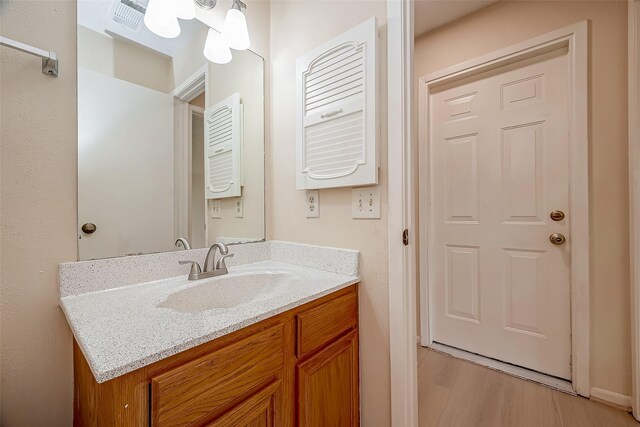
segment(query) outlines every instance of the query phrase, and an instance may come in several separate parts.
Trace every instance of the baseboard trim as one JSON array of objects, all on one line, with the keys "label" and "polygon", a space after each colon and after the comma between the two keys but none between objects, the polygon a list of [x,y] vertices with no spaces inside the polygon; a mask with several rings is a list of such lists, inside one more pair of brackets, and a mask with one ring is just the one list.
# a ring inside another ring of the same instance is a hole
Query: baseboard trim
[{"label": "baseboard trim", "polygon": [[627,411],[631,411],[631,396],[625,395],[604,389],[596,387],[591,387],[590,392],[590,398],[595,401]]},{"label": "baseboard trim", "polygon": [[442,344],[433,342],[428,348],[444,353],[448,354],[456,358],[462,359],[488,368],[529,381],[572,395],[577,395],[569,381],[564,380],[524,368],[472,353]]}]

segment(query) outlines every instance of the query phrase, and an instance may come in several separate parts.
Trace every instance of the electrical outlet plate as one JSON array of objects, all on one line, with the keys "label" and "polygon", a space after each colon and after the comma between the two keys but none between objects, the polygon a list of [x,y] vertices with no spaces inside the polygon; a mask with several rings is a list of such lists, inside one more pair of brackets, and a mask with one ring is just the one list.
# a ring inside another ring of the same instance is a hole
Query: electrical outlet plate
[{"label": "electrical outlet plate", "polygon": [[235,217],[238,218],[243,218],[243,198],[241,197],[236,199],[235,198],[234,207]]},{"label": "electrical outlet plate", "polygon": [[379,186],[371,186],[373,187],[352,188],[352,218],[357,219],[376,219],[381,218],[381,211],[380,190]]},{"label": "electrical outlet plate", "polygon": [[211,216],[212,219],[221,219],[222,217],[222,213],[221,202],[217,200],[215,200],[210,202]]},{"label": "electrical outlet plate", "polygon": [[306,218],[315,218],[319,217],[319,190],[314,190],[305,192],[306,198],[305,202]]}]

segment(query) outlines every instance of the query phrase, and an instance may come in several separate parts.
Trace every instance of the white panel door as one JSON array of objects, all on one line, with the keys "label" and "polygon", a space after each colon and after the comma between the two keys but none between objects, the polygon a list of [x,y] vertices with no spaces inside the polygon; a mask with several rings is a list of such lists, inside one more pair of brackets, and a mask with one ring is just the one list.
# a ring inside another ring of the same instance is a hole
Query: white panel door
[{"label": "white panel door", "polygon": [[[434,341],[570,380],[570,244],[553,245],[549,238],[552,233],[561,233],[569,240],[569,195],[568,64],[566,50],[558,50],[532,59],[484,73],[433,92],[429,98],[429,130],[430,170],[429,255],[428,259],[431,333]],[[551,220],[550,213],[556,210],[564,211],[566,218],[559,221]]]},{"label": "white panel door", "polygon": [[[173,99],[170,95],[79,67],[78,74],[78,218],[79,256],[80,260],[121,256],[132,254],[170,251],[174,249],[174,180]],[[94,234],[86,234],[81,231],[83,223],[93,223],[98,227]]]}]

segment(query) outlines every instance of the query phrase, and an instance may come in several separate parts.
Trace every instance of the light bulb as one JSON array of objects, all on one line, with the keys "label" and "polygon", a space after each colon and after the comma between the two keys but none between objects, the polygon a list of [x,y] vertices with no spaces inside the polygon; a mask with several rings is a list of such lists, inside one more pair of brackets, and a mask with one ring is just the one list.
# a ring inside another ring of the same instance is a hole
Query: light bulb
[{"label": "light bulb", "polygon": [[227,40],[216,31],[210,28],[208,33],[203,52],[205,57],[212,62],[220,64],[225,64],[231,61],[232,55]]},{"label": "light bulb", "polygon": [[176,14],[179,19],[188,20],[195,18],[196,14],[195,4],[193,0],[174,0],[175,2]]},{"label": "light bulb", "polygon": [[144,23],[148,29],[157,35],[166,38],[176,38],[180,33],[180,27],[176,15],[175,5],[173,4],[171,0],[150,0],[144,16]]},{"label": "light bulb", "polygon": [[247,26],[245,15],[238,9],[237,9],[235,4],[227,13],[222,32],[224,36],[227,40],[230,48],[237,50],[244,50],[250,48],[250,41]]}]

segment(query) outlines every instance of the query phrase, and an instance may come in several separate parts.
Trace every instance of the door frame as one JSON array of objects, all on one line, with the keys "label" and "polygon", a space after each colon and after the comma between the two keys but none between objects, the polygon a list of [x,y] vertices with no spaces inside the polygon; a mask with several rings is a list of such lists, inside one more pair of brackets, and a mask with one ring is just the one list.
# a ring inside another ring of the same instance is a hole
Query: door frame
[{"label": "door frame", "polygon": [[[583,21],[528,40],[421,77],[418,84],[419,98],[419,117],[426,117],[426,120],[418,120],[419,156],[422,167],[419,180],[420,215],[421,219],[420,236],[421,259],[428,257],[429,222],[427,218],[430,211],[429,176],[429,98],[432,90],[444,84],[450,84],[492,69],[536,56],[563,47],[568,48],[570,97],[569,110],[573,112],[569,122],[570,154],[570,210],[572,218],[569,243],[572,255],[570,271],[571,306],[571,380],[573,389],[582,396],[589,397],[590,393],[590,330],[589,257],[588,144],[588,21]],[[421,345],[428,346],[432,343],[429,318],[428,265],[420,265],[420,303]]]},{"label": "door frame", "polygon": [[638,117],[640,113],[640,63],[640,0],[628,0],[628,89],[629,99],[628,110],[629,132],[629,197],[630,219],[630,233],[631,321],[632,369],[632,388],[631,405],[634,417],[640,421],[640,279],[640,121]]},{"label": "door frame", "polygon": [[[190,202],[189,198],[191,181],[191,112],[189,102],[196,98],[203,93],[207,93],[209,84],[208,71],[208,63],[202,66],[173,90],[171,94],[174,98],[174,163],[175,167],[174,178],[174,238],[188,237],[188,226]],[[206,236],[205,244],[209,243]]]},{"label": "door frame", "polygon": [[[416,207],[415,190],[416,180],[414,164],[417,160],[414,132],[414,103],[413,46],[414,41],[413,18],[414,0],[387,0],[387,105],[388,205],[395,209],[388,209],[389,328],[391,406],[391,425],[399,427],[413,427],[418,425],[417,320],[416,311],[416,248],[417,238],[415,233]],[[406,244],[402,241],[405,229],[408,233]]]},{"label": "door frame", "polygon": [[[188,138],[187,157],[188,161],[186,167],[187,167],[188,181],[187,189],[188,193],[187,226],[187,231],[192,231],[191,216],[191,208],[193,201],[192,199],[193,189],[193,116],[197,115],[204,118],[205,109],[194,105],[188,104]],[[207,202],[205,198],[204,216],[205,222],[205,247],[209,247],[208,231],[207,226]],[[192,232],[187,233],[191,238],[190,243],[193,243]]]}]

